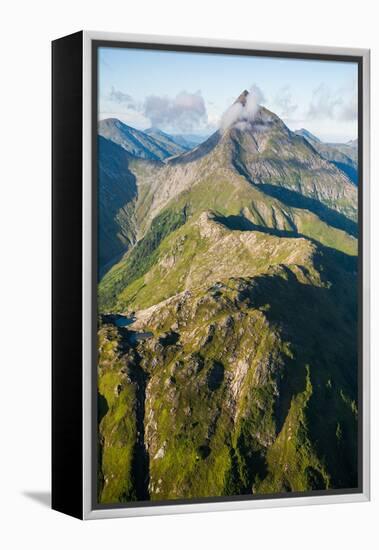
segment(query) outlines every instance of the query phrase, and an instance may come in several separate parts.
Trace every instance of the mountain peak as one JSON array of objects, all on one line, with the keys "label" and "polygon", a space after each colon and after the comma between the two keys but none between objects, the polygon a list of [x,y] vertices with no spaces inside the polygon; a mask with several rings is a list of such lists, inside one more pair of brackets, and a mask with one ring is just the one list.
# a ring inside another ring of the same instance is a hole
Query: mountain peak
[{"label": "mountain peak", "polygon": [[249,91],[245,89],[239,96],[235,101],[234,103],[240,103],[244,106],[245,105],[247,100],[247,96],[249,95]]},{"label": "mountain peak", "polygon": [[302,129],[296,130],[295,129],[294,133],[306,139],[310,142],[317,143],[322,143],[321,140],[305,128],[300,128]]}]

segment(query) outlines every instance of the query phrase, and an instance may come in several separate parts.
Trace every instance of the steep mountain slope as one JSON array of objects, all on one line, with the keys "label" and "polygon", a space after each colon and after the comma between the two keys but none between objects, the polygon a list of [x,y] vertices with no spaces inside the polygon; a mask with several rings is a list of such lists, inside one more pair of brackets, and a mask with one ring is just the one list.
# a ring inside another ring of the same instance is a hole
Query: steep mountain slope
[{"label": "steep mountain slope", "polygon": [[331,163],[322,158],[306,140],[292,133],[276,115],[261,106],[253,123],[238,123],[223,131],[219,130],[195,149],[169,160],[158,176],[155,186],[151,188],[152,202],[152,216],[172,198],[206,178],[210,179],[216,171],[220,174],[224,171],[235,172],[268,195],[274,196],[286,202],[287,197],[295,205],[298,198],[300,205],[305,197],[341,214],[351,220],[356,221],[357,209],[357,190],[348,177]]},{"label": "steep mountain slope", "polygon": [[128,152],[137,157],[152,160],[162,160],[176,154],[173,150],[179,146],[171,145],[169,147],[160,140],[159,141],[150,135],[129,126],[117,119],[111,118],[99,121],[98,128],[98,134],[110,140],[124,148]]},{"label": "steep mountain slope", "polygon": [[144,131],[144,133],[154,138],[157,142],[161,144],[167,152],[170,152],[172,156],[180,154],[190,149],[189,145],[183,145],[176,142],[174,137],[167,134],[161,130],[157,128],[149,128]]},{"label": "steep mountain slope", "polygon": [[[246,214],[252,223],[273,228],[297,230],[327,245],[336,240],[336,247],[349,253],[352,249],[349,235],[356,236],[357,190],[345,174],[323,158],[302,138],[293,134],[276,116],[261,107],[254,123],[237,124],[223,132],[219,130],[195,149],[168,160],[166,165],[156,166],[154,172],[141,170],[139,174],[135,174],[138,188],[144,189],[143,193],[138,193],[136,204],[138,239],[144,235],[154,217],[179,195],[187,194],[186,200],[190,203],[199,203],[204,192],[212,202],[218,201],[218,192],[213,193],[212,189],[216,182],[224,199],[223,212],[235,215]],[[335,238],[334,229],[345,231],[348,236]],[[210,204],[206,207],[219,209],[219,205]],[[347,242],[340,245],[342,239]]]},{"label": "steep mountain slope", "polygon": [[148,174],[154,173],[159,165],[157,162],[137,159],[125,151],[122,147],[99,135],[98,142],[98,232],[98,263],[101,274],[106,266],[135,243],[138,232],[138,219],[135,214],[136,201],[142,190],[138,190],[137,175],[143,173],[145,182],[148,181]]},{"label": "steep mountain slope", "polygon": [[309,143],[313,145],[322,143],[322,141],[309,131],[304,128],[300,128],[302,129],[296,130],[295,129],[294,133],[300,136],[305,138]]},{"label": "steep mountain slope", "polygon": [[253,122],[245,127],[233,127],[228,130],[232,144],[232,157],[235,167],[255,184],[276,186],[318,201],[328,207],[338,211],[351,219],[356,219],[357,201],[357,191],[345,174],[323,158],[309,145],[307,141],[291,132],[277,116],[261,106]]},{"label": "steep mountain slope", "polygon": [[[280,237],[276,244],[281,247],[276,253],[279,260],[288,248],[296,247],[306,233],[318,234],[318,241],[326,241],[329,246],[335,243],[352,255],[356,254],[356,239],[339,229],[332,228],[310,213],[306,214],[300,213],[297,220],[297,211],[292,211],[292,218],[273,205],[266,206],[268,212],[266,216],[271,216],[276,228],[254,223],[249,207],[245,208],[242,215],[234,214],[222,207],[224,194],[217,195],[216,201],[207,200],[206,189],[203,196],[200,192],[200,198],[206,201],[211,208],[221,206],[219,210],[203,211],[203,204],[189,203],[192,198],[191,194],[183,197],[156,217],[147,233],[125,257],[106,274],[99,287],[99,306],[102,311],[123,311],[152,305],[147,301],[152,297],[157,302],[186,289],[200,281],[215,282],[223,271],[229,272],[229,262],[234,267],[233,276],[256,273],[277,262],[271,249],[267,244],[268,235]],[[200,236],[205,227],[210,227],[213,240],[205,242]],[[266,205],[262,202],[256,201],[254,205],[256,218]],[[205,223],[208,218],[218,223],[210,225]],[[302,233],[292,229],[291,225],[303,229]],[[236,238],[235,230],[245,231]],[[237,202],[237,212],[243,202]],[[244,196],[234,198],[243,201]]]},{"label": "steep mountain slope", "polygon": [[331,145],[346,155],[350,158],[356,163],[358,162],[358,139],[353,139],[355,140],[351,140],[345,144],[337,143],[329,144]]},{"label": "steep mountain slope", "polygon": [[[358,184],[358,168],[356,155],[353,154],[354,146],[347,144],[336,144],[324,143],[308,131],[305,129],[301,129],[294,132],[297,134],[305,138],[323,158],[331,162],[348,176],[354,184]],[[351,153],[350,154],[346,154],[345,150]]]},{"label": "steep mountain slope", "polygon": [[[357,487],[357,189],[342,171],[323,158],[305,139],[292,133],[277,116],[260,106],[252,119],[238,119],[194,149],[156,165],[128,157],[126,176],[133,174],[136,192],[132,195],[135,243],[103,277],[99,287],[99,449],[98,494],[101,503],[267,493]],[[237,101],[244,105],[248,93],[243,93]]]},{"label": "steep mountain slope", "polygon": [[[321,157],[304,139],[294,135],[275,118],[273,124],[262,125],[258,119],[256,127],[244,129],[237,127],[228,128],[225,132],[218,131],[202,144],[193,150],[171,159],[157,173],[145,199],[146,213],[141,234],[148,228],[151,220],[171,202],[177,201],[188,204],[189,209],[210,208],[224,213],[246,217],[253,223],[270,228],[297,231],[328,245],[335,242],[338,249],[348,252],[352,250],[350,235],[356,237],[357,189],[343,173]],[[334,229],[343,230],[347,235],[336,238]]]}]

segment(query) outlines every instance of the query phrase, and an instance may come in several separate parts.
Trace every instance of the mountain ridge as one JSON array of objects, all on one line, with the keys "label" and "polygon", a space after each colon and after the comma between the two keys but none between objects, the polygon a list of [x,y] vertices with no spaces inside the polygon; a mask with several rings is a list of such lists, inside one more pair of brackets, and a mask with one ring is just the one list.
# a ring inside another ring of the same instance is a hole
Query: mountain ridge
[{"label": "mountain ridge", "polygon": [[[98,290],[99,326],[99,451],[98,498],[101,503],[159,500],[352,488],[357,486],[357,189],[342,171],[320,155],[306,139],[290,131],[277,115],[260,106],[251,118],[246,112],[192,150],[158,163],[127,156],[124,177],[109,184],[122,191],[125,183],[131,193],[129,214],[134,224],[134,241],[101,280]],[[106,148],[122,160],[126,151],[109,141]],[[120,169],[106,159],[107,174],[118,176]],[[246,91],[236,100],[246,106]],[[120,317],[126,324],[116,324]]]},{"label": "mountain ridge", "polygon": [[152,128],[145,129],[144,133],[152,137],[157,141],[162,144],[162,145],[172,156],[180,154],[186,151],[191,147],[187,146],[184,146],[183,143],[180,143],[175,140],[175,136],[173,136],[164,132],[158,128],[150,127]]},{"label": "mountain ridge", "polygon": [[[325,221],[338,228],[355,232],[351,224],[355,223],[357,194],[355,189],[343,172],[321,157],[305,139],[294,135],[277,116],[262,107],[256,119],[254,129],[248,128],[243,129],[238,125],[223,131],[219,130],[213,134],[204,142],[192,150],[167,159],[165,164],[155,165],[155,174],[148,185],[143,184],[143,178],[137,177],[137,182],[141,182],[145,190],[136,203],[139,239],[145,233],[151,221],[170,201],[184,193],[195,193],[195,186],[213,173],[215,178],[225,179],[226,173],[235,187],[242,178],[259,191],[263,191],[259,201],[285,201],[279,208],[282,212],[289,212],[295,206],[305,207],[318,216],[326,216]],[[277,222],[265,216],[264,225],[275,227]],[[262,217],[252,212],[255,224],[262,224]],[[278,152],[278,146],[272,144],[273,139],[280,144],[281,153]],[[298,163],[302,155],[306,161],[304,166]],[[303,197],[307,197],[308,202],[304,201]],[[144,164],[140,161],[139,168]]]},{"label": "mountain ridge", "polygon": [[342,143],[325,143],[305,129],[295,131],[295,133],[305,138],[324,159],[333,163],[334,165],[345,173],[356,186],[358,183],[358,177],[357,154],[356,146],[357,140],[352,140],[344,144]]},{"label": "mountain ridge", "polygon": [[179,145],[167,141],[158,140],[147,133],[129,126],[116,118],[109,118],[99,121],[98,128],[99,135],[112,141],[124,148],[128,152],[139,158],[150,160],[162,161],[172,155],[177,154],[178,150],[184,151]]}]

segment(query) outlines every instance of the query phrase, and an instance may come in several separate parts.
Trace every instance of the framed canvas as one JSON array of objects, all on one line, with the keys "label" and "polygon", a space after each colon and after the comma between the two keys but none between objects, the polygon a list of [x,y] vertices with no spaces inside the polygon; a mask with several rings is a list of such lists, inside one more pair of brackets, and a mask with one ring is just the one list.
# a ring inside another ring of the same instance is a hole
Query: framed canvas
[{"label": "framed canvas", "polygon": [[53,41],[53,305],[52,500],[54,509],[83,519],[325,503],[357,502],[369,499],[369,50],[81,32]]}]

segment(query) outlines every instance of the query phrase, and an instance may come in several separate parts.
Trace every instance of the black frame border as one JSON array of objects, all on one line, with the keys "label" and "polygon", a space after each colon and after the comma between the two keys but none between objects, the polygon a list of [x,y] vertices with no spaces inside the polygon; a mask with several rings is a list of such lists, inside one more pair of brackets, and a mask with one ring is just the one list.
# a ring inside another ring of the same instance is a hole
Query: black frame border
[{"label": "black frame border", "polygon": [[52,388],[52,423],[51,470],[52,508],[81,519],[83,515],[83,398],[82,375],[83,363],[82,320],[82,276],[83,272],[82,225],[82,193],[83,181],[82,174],[83,160],[82,156],[83,116],[83,31],[52,41]]},{"label": "black frame border", "polygon": [[[91,425],[91,502],[92,510],[107,510],[167,506],[169,514],[169,506],[227,502],[277,500],[293,498],[357,494],[363,494],[363,318],[363,145],[363,55],[357,55],[296,52],[291,51],[209,46],[170,44],[112,40],[96,40],[91,40],[91,159],[92,231],[91,235],[92,265],[92,317],[91,338],[92,342],[91,389],[91,408],[92,412]],[[162,51],[222,55],[275,58],[356,63],[358,75],[358,239],[358,392],[358,488],[336,489],[257,495],[242,495],[188,499],[177,499],[157,501],[136,501],[129,503],[115,503],[104,505],[97,502],[98,437],[97,414],[97,303],[98,267],[97,261],[98,233],[98,207],[97,196],[98,174],[97,136],[98,114],[98,50],[103,47],[112,48]]]}]

